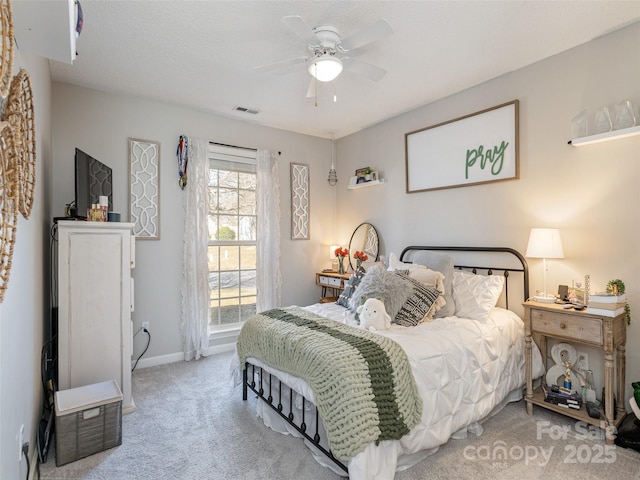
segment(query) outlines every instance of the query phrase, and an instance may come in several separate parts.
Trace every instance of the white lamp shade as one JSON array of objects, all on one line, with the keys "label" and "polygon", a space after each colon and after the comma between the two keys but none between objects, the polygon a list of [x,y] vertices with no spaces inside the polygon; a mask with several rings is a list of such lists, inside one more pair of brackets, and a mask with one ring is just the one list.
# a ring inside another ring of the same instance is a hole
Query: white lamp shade
[{"label": "white lamp shade", "polygon": [[341,246],[337,245],[332,245],[328,248],[330,248],[330,252],[329,257],[330,259],[334,259],[336,258],[335,251],[337,249]]},{"label": "white lamp shade", "polygon": [[308,70],[311,75],[315,77],[318,81],[327,82],[334,80],[343,70],[343,66],[341,60],[333,55],[325,54],[312,60],[309,64]]},{"label": "white lamp shade", "polygon": [[527,250],[525,256],[531,258],[564,258],[564,253],[559,229],[545,228],[532,228],[530,234]]}]

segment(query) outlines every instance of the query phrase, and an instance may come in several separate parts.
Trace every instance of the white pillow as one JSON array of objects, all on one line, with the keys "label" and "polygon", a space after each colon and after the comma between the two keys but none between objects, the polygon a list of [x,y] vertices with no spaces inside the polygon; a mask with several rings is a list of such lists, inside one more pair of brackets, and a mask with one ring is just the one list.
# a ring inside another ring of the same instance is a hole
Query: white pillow
[{"label": "white pillow", "polygon": [[455,313],[456,317],[475,319],[481,320],[486,319],[490,311],[495,307],[504,287],[504,277],[500,275],[482,275],[470,273],[455,269],[453,277],[453,295],[455,306]]}]

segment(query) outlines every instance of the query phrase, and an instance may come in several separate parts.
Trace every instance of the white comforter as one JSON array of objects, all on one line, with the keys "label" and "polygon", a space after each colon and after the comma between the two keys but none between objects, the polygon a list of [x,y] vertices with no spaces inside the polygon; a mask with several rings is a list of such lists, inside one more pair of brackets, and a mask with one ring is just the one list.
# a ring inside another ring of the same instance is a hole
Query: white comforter
[{"label": "white comforter", "polygon": [[[438,319],[409,328],[394,325],[390,330],[379,332],[400,344],[409,357],[418,389],[423,398],[422,421],[399,441],[385,441],[377,446],[373,444],[348,462],[349,478],[353,480],[392,479],[396,470],[406,469],[434,451],[452,436],[465,434],[468,429],[479,434],[483,429],[477,423],[510,401],[522,399],[522,389],[525,384],[524,351],[524,328],[522,320],[511,311],[495,307],[487,320],[481,321],[452,317]],[[338,321],[354,324],[353,316],[345,309],[333,303],[312,305],[304,308]],[[313,402],[313,394],[305,380],[267,368],[287,384]],[[258,412],[268,426],[283,433],[296,433],[259,401]],[[533,377],[537,378],[545,372],[539,351],[534,347],[533,362]],[[335,465],[320,455],[313,454],[317,460],[328,467],[335,469]]]}]

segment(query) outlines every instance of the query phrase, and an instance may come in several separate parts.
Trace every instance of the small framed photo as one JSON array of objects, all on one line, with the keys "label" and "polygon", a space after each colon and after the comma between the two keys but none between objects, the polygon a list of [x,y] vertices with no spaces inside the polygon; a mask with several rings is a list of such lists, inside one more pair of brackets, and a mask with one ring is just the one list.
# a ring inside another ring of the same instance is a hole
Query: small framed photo
[{"label": "small framed photo", "polygon": [[362,167],[364,168],[360,168],[355,171],[355,176],[358,177],[364,177],[364,175],[371,171],[370,167]]},{"label": "small framed photo", "polygon": [[377,171],[373,171],[371,174],[371,180],[373,181],[377,181],[378,179],[378,173]]}]

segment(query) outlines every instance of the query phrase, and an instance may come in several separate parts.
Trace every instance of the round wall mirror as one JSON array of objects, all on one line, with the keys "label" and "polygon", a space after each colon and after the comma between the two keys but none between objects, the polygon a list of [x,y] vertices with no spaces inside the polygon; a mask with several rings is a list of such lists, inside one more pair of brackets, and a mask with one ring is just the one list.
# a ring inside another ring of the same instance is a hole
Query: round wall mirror
[{"label": "round wall mirror", "polygon": [[353,271],[357,263],[356,259],[354,257],[355,251],[362,251],[369,257],[367,261],[373,262],[378,260],[379,246],[379,241],[378,234],[374,226],[369,223],[363,223],[357,227],[353,233],[349,245],[349,263]]}]

